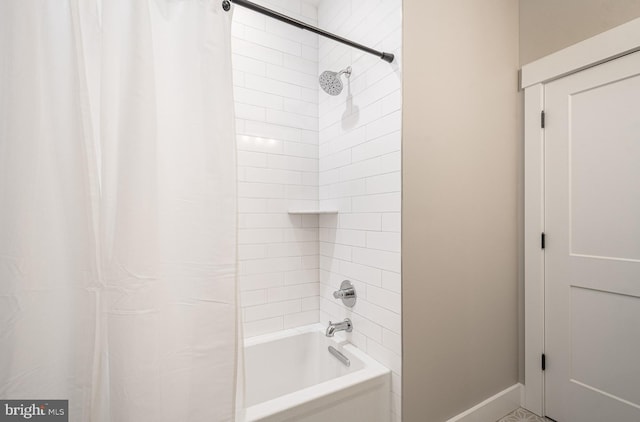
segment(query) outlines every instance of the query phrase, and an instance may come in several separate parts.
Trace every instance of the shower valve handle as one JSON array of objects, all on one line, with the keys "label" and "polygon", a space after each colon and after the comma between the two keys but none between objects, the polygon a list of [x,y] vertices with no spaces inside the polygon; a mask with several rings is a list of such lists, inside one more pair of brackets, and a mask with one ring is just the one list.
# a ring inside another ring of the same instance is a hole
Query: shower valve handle
[{"label": "shower valve handle", "polygon": [[341,299],[344,305],[352,308],[355,304],[357,295],[354,287],[349,280],[344,280],[341,284],[340,289],[333,292],[333,297],[336,299]]},{"label": "shower valve handle", "polygon": [[354,297],[356,296],[355,291],[352,287],[347,289],[334,291],[333,293],[333,297],[337,299],[347,298]]}]

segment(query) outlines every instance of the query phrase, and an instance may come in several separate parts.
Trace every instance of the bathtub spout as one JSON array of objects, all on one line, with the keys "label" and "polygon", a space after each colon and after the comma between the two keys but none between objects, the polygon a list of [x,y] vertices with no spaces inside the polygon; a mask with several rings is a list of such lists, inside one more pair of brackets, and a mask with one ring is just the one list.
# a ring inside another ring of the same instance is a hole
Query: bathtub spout
[{"label": "bathtub spout", "polygon": [[353,328],[352,321],[347,317],[343,322],[333,323],[330,321],[325,333],[327,337],[333,337],[336,331],[341,331],[352,332]]}]

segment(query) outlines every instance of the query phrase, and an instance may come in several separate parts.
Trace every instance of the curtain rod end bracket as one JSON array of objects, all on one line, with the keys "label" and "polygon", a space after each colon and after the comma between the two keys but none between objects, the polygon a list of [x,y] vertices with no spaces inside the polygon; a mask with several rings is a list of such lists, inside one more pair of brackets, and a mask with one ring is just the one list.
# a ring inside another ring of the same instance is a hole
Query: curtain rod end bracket
[{"label": "curtain rod end bracket", "polygon": [[394,54],[390,53],[386,53],[384,51],[380,57],[383,60],[389,63],[392,63],[394,60]]}]

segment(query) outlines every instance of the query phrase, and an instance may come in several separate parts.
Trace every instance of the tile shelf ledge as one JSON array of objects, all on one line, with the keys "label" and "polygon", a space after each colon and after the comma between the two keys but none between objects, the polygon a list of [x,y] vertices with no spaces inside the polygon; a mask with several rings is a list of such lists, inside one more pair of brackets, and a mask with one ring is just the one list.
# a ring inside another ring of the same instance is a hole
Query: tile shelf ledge
[{"label": "tile shelf ledge", "polygon": [[288,214],[293,215],[303,214],[307,215],[312,214],[310,215],[316,214],[314,215],[327,214],[337,214],[339,210],[290,210],[289,209]]}]

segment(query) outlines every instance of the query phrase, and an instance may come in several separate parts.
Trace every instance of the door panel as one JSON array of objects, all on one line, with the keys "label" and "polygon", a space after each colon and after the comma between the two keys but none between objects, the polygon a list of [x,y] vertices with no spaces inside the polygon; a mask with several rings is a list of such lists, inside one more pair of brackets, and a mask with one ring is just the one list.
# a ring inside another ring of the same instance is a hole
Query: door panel
[{"label": "door panel", "polygon": [[571,254],[590,255],[596,257],[640,260],[640,226],[637,212],[640,208],[640,195],[636,195],[640,183],[638,171],[640,160],[640,77],[633,77],[616,81],[572,94],[568,97],[569,115],[569,138],[570,194]]},{"label": "door panel", "polygon": [[545,258],[545,351],[547,358],[545,377],[545,412],[559,422],[640,422],[640,53],[635,53],[550,83],[545,88],[545,108],[547,117],[545,135],[545,231],[547,235]]},{"label": "door panel", "polygon": [[576,287],[571,289],[571,305],[572,311],[571,322],[572,364],[571,372],[573,380],[591,388],[606,392],[614,397],[634,403],[640,403],[640,377],[628,369],[634,367],[640,355],[640,342],[630,342],[629,337],[640,338],[640,325],[632,322],[640,320],[640,298]]}]

